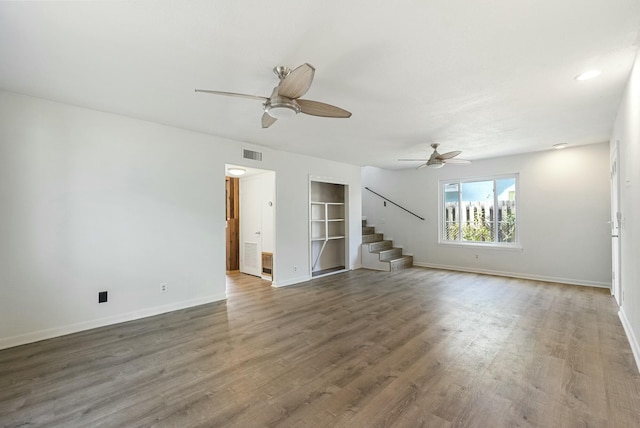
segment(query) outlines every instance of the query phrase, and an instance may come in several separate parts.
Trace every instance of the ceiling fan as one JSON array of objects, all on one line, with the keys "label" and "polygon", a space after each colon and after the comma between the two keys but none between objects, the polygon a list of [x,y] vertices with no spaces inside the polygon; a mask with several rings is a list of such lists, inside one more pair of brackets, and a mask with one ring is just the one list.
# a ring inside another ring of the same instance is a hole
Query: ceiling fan
[{"label": "ceiling fan", "polygon": [[311,64],[306,63],[292,70],[285,66],[276,66],[273,70],[280,80],[278,85],[274,88],[270,97],[265,97],[245,94],[199,89],[194,89],[197,92],[262,100],[265,111],[262,117],[262,128],[268,128],[280,118],[294,116],[300,112],[310,115],[335,118],[349,118],[352,113],[341,108],[317,101],[300,99],[309,89],[313,80],[315,69]]},{"label": "ceiling fan", "polygon": [[453,151],[441,154],[437,151],[439,144],[435,143],[430,146],[435,150],[428,159],[398,159],[398,161],[415,161],[426,162],[417,167],[418,170],[427,166],[433,168],[440,168],[446,164],[467,164],[471,163],[470,161],[461,159],[453,159],[457,156],[463,152],[459,151]]}]

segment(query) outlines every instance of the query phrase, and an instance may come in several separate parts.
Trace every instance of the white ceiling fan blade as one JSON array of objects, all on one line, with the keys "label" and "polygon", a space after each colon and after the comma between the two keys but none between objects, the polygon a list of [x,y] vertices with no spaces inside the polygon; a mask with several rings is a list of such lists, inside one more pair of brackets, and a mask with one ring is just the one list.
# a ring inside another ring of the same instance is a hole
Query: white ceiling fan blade
[{"label": "white ceiling fan blade", "polygon": [[423,164],[422,164],[415,169],[419,170],[426,167],[428,165],[425,163]]},{"label": "white ceiling fan blade", "polygon": [[352,114],[348,111],[341,108],[324,103],[315,101],[302,99],[295,100],[301,108],[301,112],[311,115],[323,117],[340,118],[349,118]]},{"label": "white ceiling fan blade", "polygon": [[262,128],[267,128],[277,121],[277,119],[271,116],[267,113],[265,112],[262,117],[261,124],[262,122]]},{"label": "white ceiling fan blade", "polygon": [[470,164],[471,162],[472,161],[461,159],[446,159],[442,161],[447,164]]},{"label": "white ceiling fan blade", "polygon": [[195,89],[195,92],[206,93],[211,94],[228,96],[246,98],[251,99],[255,99],[263,101],[267,101],[269,99],[266,97],[237,93],[218,91],[199,89]]},{"label": "white ceiling fan blade", "polygon": [[298,98],[306,93],[310,87],[315,73],[315,68],[306,62],[292,71],[282,80],[278,88],[278,95],[294,99]]},{"label": "white ceiling fan blade", "polygon": [[459,151],[452,151],[446,153],[437,155],[437,158],[441,160],[449,159],[454,157],[457,156],[463,152]]},{"label": "white ceiling fan blade", "polygon": [[425,162],[429,160],[430,159],[396,159],[399,161],[418,161]]}]

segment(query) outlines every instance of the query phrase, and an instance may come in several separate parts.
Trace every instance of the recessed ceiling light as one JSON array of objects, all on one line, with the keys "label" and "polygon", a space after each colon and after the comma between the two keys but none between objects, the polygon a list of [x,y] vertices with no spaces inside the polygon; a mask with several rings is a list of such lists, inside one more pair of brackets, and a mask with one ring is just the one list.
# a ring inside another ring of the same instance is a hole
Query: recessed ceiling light
[{"label": "recessed ceiling light", "polygon": [[557,143],[559,144],[554,144],[552,147],[555,149],[563,149],[567,147],[569,145],[566,143]]},{"label": "recessed ceiling light", "polygon": [[228,173],[234,176],[241,176],[245,174],[246,172],[246,170],[242,168],[232,167],[227,170]]},{"label": "recessed ceiling light", "polygon": [[575,77],[575,80],[582,81],[591,79],[596,77],[600,75],[602,73],[598,70],[590,70],[583,73],[582,73]]}]

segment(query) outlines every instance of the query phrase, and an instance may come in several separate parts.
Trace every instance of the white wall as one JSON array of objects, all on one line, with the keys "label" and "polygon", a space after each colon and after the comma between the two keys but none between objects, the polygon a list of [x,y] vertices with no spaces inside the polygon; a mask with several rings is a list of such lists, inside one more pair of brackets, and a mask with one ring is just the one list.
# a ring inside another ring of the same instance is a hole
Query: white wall
[{"label": "white wall", "polygon": [[275,250],[275,181],[275,173],[272,171],[261,174],[263,190],[261,197],[262,201],[261,224],[261,237],[262,251],[273,253]]},{"label": "white wall", "polygon": [[[416,265],[455,269],[602,287],[609,287],[611,262],[609,219],[609,200],[608,145],[604,143],[559,150],[553,150],[531,154],[476,161],[469,165],[450,165],[440,169],[429,169],[392,171],[369,167],[363,168],[362,184],[427,219],[422,221],[389,204],[384,208],[382,199],[363,189],[363,216],[389,239],[413,256]],[[474,248],[438,244],[438,182],[444,179],[482,177],[519,172],[519,204],[517,208],[520,238],[523,250]]]},{"label": "white wall", "polygon": [[286,286],[310,279],[309,212],[309,176],[318,176],[330,178],[349,184],[349,199],[350,203],[349,214],[349,270],[360,267],[361,221],[361,184],[360,167],[284,152],[270,152],[262,148],[256,148],[264,153],[262,165],[258,166],[255,162],[240,159],[234,160],[235,164],[274,170],[276,174],[276,227],[276,248],[274,254],[274,286]]},{"label": "white wall", "polygon": [[637,364],[640,368],[640,348],[638,342],[640,330],[640,174],[640,55],[636,60],[620,106],[611,139],[611,146],[619,142],[620,209],[622,213],[620,236],[621,251],[620,256],[621,270],[620,281],[622,288],[622,302],[620,312],[620,316],[630,341]]},{"label": "white wall", "polygon": [[[225,162],[276,171],[276,248],[274,258],[277,285],[288,285],[308,279],[308,175],[335,176],[352,183],[352,224],[360,222],[360,167],[270,150],[161,125],[0,91],[0,348],[225,298],[225,224],[224,220]],[[242,160],[242,147],[264,152],[263,162]],[[352,266],[359,264],[359,240],[356,232],[349,252]],[[109,291],[109,303],[97,304],[99,290]],[[168,283],[168,292],[160,293],[160,283]]]}]

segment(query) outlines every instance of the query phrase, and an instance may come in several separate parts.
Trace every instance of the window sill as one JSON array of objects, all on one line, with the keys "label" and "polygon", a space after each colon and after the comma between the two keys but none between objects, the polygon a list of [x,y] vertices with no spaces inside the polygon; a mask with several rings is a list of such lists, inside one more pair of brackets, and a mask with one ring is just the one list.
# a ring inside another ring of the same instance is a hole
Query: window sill
[{"label": "window sill", "polygon": [[521,251],[525,250],[519,243],[509,244],[500,244],[473,242],[461,242],[439,241],[438,244],[440,246],[447,247],[470,248],[479,249],[479,248],[491,250]]}]

